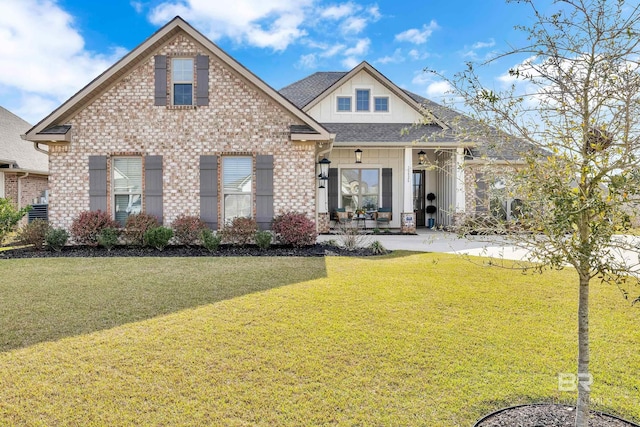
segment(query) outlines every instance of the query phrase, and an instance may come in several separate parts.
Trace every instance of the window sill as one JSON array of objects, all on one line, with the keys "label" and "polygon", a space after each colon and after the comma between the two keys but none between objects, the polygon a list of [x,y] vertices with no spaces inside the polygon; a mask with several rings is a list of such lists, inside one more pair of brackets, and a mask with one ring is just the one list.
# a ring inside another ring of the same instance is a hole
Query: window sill
[{"label": "window sill", "polygon": [[194,110],[198,107],[195,105],[168,105],[165,107],[169,110]]}]

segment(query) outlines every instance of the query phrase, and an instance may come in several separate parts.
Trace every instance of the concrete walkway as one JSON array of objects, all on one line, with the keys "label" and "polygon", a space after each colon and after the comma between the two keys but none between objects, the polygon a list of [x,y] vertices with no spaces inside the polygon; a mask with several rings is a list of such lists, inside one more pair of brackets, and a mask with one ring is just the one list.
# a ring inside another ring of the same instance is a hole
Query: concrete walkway
[{"label": "concrete walkway", "polygon": [[[515,248],[499,236],[484,236],[477,238],[470,236],[461,239],[454,233],[420,228],[415,235],[388,235],[382,234],[368,235],[367,242],[380,241],[385,248],[391,250],[406,250],[424,252],[437,252],[463,254],[520,260],[526,255],[526,251]],[[337,235],[322,235],[318,237],[318,241],[339,240]]]}]

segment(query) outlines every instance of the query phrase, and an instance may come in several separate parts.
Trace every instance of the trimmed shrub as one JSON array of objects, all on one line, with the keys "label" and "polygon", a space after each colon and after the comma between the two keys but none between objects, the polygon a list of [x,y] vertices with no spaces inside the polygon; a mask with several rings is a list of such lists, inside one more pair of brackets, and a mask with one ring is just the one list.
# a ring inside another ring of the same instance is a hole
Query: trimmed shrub
[{"label": "trimmed shrub", "polygon": [[145,245],[153,247],[161,251],[166,247],[173,236],[173,230],[170,228],[161,226],[154,228],[150,229],[145,233],[144,238]]},{"label": "trimmed shrub", "polygon": [[387,252],[386,248],[383,245],[380,241],[376,240],[371,243],[369,247],[373,254],[378,255],[386,254]]},{"label": "trimmed shrub", "polygon": [[252,242],[258,229],[257,223],[255,219],[243,217],[237,217],[232,220],[230,224],[226,225],[223,231],[224,240],[234,245],[241,246],[245,246]]},{"label": "trimmed shrub", "polygon": [[105,247],[109,251],[115,246],[119,243],[119,237],[120,233],[118,229],[112,228],[104,228],[100,233],[97,238],[99,245]]},{"label": "trimmed shrub", "polygon": [[156,216],[145,213],[140,213],[136,214],[128,215],[125,225],[125,236],[128,244],[141,246],[144,245],[144,235],[149,229],[156,228],[160,226],[159,222]]},{"label": "trimmed shrub", "polygon": [[31,210],[31,206],[28,206],[19,210],[17,210],[9,199],[4,198],[0,198],[0,243],[1,245],[7,235],[14,230],[18,223],[27,212]]},{"label": "trimmed shrub", "polygon": [[273,238],[273,236],[271,232],[264,230],[265,231],[260,231],[256,232],[255,237],[256,244],[260,249],[264,250],[268,249],[271,245]]},{"label": "trimmed shrub", "polygon": [[48,247],[57,252],[60,252],[67,242],[69,238],[69,233],[65,229],[59,228],[50,228],[45,237],[46,243]]},{"label": "trimmed shrub", "polygon": [[200,241],[201,239],[202,244],[205,248],[211,252],[214,252],[218,250],[222,240],[222,234],[215,233],[211,230],[207,228],[201,232]]},{"label": "trimmed shrub", "polygon": [[309,219],[305,214],[291,212],[277,216],[272,223],[272,230],[283,244],[289,244],[295,247],[309,246],[315,244],[318,234],[317,234],[315,222]]},{"label": "trimmed shrub", "polygon": [[179,215],[172,223],[172,228],[174,232],[174,236],[178,244],[189,246],[197,244],[203,230],[208,229],[206,223],[197,216]]},{"label": "trimmed shrub", "polygon": [[17,238],[20,243],[24,245],[32,245],[35,250],[41,250],[44,248],[46,236],[50,228],[48,222],[42,219],[36,219],[21,228],[18,233]]},{"label": "trimmed shrub", "polygon": [[97,211],[85,211],[73,220],[70,232],[71,236],[76,243],[92,246],[98,246],[98,235],[106,228],[119,228],[119,223],[112,219],[108,213],[99,210]]}]

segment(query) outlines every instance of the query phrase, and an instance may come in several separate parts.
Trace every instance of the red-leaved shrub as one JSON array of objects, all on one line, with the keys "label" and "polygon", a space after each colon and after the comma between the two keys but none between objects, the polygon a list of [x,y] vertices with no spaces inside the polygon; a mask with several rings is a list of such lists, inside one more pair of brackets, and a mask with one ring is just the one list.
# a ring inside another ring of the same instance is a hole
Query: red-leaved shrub
[{"label": "red-leaved shrub", "polygon": [[272,223],[272,230],[283,244],[289,244],[295,247],[309,246],[315,244],[318,234],[317,234],[315,222],[309,219],[305,214],[301,213],[290,212],[277,216]]},{"label": "red-leaved shrub", "polygon": [[142,246],[144,243],[144,236],[147,231],[160,226],[158,219],[153,215],[142,212],[141,213],[129,215],[126,220],[125,227],[126,231],[125,234],[128,244]]},{"label": "red-leaved shrub", "polygon": [[106,228],[120,229],[119,223],[111,218],[108,213],[99,210],[97,211],[84,211],[80,213],[80,215],[73,220],[70,231],[72,237],[77,244],[82,244],[92,246],[98,246],[98,235]]},{"label": "red-leaved shrub", "polygon": [[202,231],[208,228],[205,222],[196,216],[180,215],[172,223],[172,227],[176,241],[179,244],[189,246],[196,244],[200,238]]},{"label": "red-leaved shrub", "polygon": [[225,226],[222,232],[225,241],[234,245],[245,246],[253,241],[258,228],[256,220],[252,218],[236,217],[231,222],[231,223]]}]

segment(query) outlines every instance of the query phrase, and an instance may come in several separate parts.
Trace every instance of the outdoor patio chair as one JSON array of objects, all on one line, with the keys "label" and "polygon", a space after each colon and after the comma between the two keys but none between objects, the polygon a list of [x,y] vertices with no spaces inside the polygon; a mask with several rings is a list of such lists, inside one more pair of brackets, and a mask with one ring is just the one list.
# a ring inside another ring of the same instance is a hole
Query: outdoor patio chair
[{"label": "outdoor patio chair", "polygon": [[386,227],[388,230],[390,222],[392,218],[392,213],[391,208],[386,208],[380,207],[376,213],[376,227],[380,229],[380,224],[386,224]]},{"label": "outdoor patio chair", "polygon": [[349,216],[349,212],[346,211],[345,208],[338,208],[336,211],[336,223],[340,225],[346,225],[351,224],[352,220]]}]

